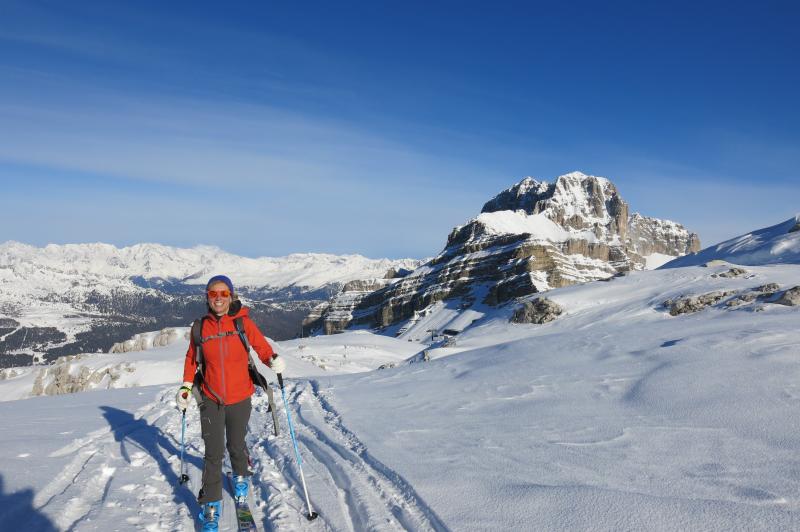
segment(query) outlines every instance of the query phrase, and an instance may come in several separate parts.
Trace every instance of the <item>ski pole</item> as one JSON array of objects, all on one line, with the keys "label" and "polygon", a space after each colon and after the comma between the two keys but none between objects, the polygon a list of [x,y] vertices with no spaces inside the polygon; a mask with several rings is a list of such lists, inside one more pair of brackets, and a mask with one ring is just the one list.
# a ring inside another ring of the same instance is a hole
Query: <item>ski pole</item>
[{"label": "ski pole", "polygon": [[184,462],[185,438],[186,418],[186,411],[184,408],[182,411],[182,420],[181,443],[180,466],[180,471],[181,473],[179,483],[181,485],[189,481],[189,476],[185,473],[184,468],[185,463]]},{"label": "ski pole", "polygon": [[277,373],[279,383],[284,404],[287,415],[288,424],[290,433],[294,448],[295,455],[302,482],[308,510],[308,515],[306,516],[309,521],[316,519],[319,515],[317,513],[312,511],[311,505],[305,480],[302,468],[302,462],[293,426],[291,415],[285,393],[284,388],[282,373]]}]

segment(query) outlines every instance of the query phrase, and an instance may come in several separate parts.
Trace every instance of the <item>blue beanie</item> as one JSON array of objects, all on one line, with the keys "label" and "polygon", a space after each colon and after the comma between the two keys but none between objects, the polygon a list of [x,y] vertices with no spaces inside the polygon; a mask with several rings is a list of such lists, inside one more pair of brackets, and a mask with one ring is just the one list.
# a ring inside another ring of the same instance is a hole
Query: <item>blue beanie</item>
[{"label": "blue beanie", "polygon": [[234,289],[233,284],[229,277],[222,275],[216,275],[211,278],[208,282],[206,286],[207,291],[214,283],[221,282],[225,284],[229,289],[231,293],[234,293]]}]

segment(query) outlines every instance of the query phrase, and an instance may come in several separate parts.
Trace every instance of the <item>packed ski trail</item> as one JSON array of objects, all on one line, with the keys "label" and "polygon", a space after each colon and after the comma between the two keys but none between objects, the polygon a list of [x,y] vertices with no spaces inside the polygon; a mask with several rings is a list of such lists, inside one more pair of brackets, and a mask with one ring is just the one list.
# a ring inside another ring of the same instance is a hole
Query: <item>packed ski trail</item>
[{"label": "packed ski trail", "polygon": [[[66,458],[67,464],[34,498],[33,505],[38,511],[51,517],[59,530],[90,530],[104,528],[114,522],[112,529],[176,530],[183,529],[190,518],[189,511],[197,505],[187,488],[179,486],[180,416],[174,408],[170,408],[171,390],[164,390],[158,393],[158,399],[133,413],[111,406],[101,407],[103,417],[107,420],[108,426],[90,433],[49,454],[49,458]],[[191,426],[187,428],[187,465],[193,479],[198,478],[199,450],[195,441],[199,434]]]},{"label": "packed ski trail", "polygon": [[[265,396],[255,398],[249,445],[255,464],[254,493],[261,491],[258,504],[264,511],[264,525],[267,530],[434,530],[447,530],[434,513],[398,474],[370,455],[363,443],[342,423],[341,418],[320,392],[316,380],[287,383],[286,391],[295,424],[295,429],[312,504],[321,517],[310,524],[305,519],[307,512],[292,447],[283,416],[280,435],[276,437],[271,434],[271,420]],[[278,403],[279,410],[283,410],[283,404]]]},{"label": "packed ski trail", "polygon": [[[440,520],[402,477],[375,458],[345,425],[313,381],[286,382],[287,399],[292,410],[297,438],[312,504],[320,518],[312,522],[306,520],[307,511],[282,402],[277,403],[281,423],[279,436],[273,436],[271,416],[265,394],[256,395],[247,440],[254,466],[249,505],[260,531],[312,530],[329,531],[390,530],[447,530]],[[200,486],[203,448],[197,409],[194,405],[187,411],[185,462],[190,481],[180,486],[180,442],[181,416],[174,406],[172,388],[157,388],[157,398],[133,413],[110,406],[100,407],[108,425],[51,452],[48,457],[66,459],[66,466],[34,497],[33,506],[39,513],[49,516],[58,530],[195,530],[199,506],[194,498]],[[220,530],[237,530],[232,494],[225,489]]]}]

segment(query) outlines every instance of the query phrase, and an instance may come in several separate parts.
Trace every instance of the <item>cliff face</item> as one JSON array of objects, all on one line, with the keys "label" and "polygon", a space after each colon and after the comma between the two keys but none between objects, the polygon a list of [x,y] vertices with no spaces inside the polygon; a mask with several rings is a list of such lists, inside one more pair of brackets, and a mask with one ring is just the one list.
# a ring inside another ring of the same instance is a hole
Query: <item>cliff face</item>
[{"label": "cliff face", "polygon": [[629,228],[628,245],[629,249],[644,257],[657,253],[675,257],[700,251],[700,238],[694,233],[688,233],[681,225],[671,221],[652,218],[635,213],[629,220]]},{"label": "cliff face", "polygon": [[492,305],[500,304],[515,297],[572,284],[610,277],[620,272],[647,268],[649,257],[680,256],[699,249],[699,238],[679,224],[629,213],[629,206],[622,198],[614,184],[605,178],[575,172],[558,177],[553,184],[526,178],[488,201],[477,217],[451,231],[444,249],[439,255],[404,278],[385,280],[386,285],[371,292],[344,292],[332,301],[327,308],[318,309],[315,323],[329,334],[354,324],[376,327],[384,327],[405,319],[434,302],[445,299],[459,299],[462,309],[478,301]]},{"label": "cliff face", "polygon": [[482,213],[505,211],[523,212],[529,215],[542,214],[558,225],[572,231],[591,231],[598,238],[612,239],[616,234],[624,241],[627,235],[628,205],[623,201],[614,185],[608,180],[602,177],[588,176],[578,171],[558,177],[554,183],[541,182],[529,177],[499,194],[483,206]]}]

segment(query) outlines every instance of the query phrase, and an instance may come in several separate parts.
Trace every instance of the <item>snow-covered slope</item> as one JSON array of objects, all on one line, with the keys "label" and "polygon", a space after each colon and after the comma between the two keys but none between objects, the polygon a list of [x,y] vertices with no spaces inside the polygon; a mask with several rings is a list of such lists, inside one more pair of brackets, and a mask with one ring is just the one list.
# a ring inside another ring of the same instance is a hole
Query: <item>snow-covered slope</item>
[{"label": "snow-covered slope", "polygon": [[[508,324],[510,307],[459,336],[457,348],[441,349],[450,355],[428,363],[424,372],[416,365],[382,374],[337,379],[316,392],[332,405],[370,453],[412,485],[448,527],[455,530],[786,530],[800,527],[800,480],[792,472],[797,468],[800,433],[788,420],[800,415],[798,307],[764,304],[730,308],[721,303],[695,314],[670,317],[661,303],[683,295],[725,290],[747,290],[773,281],[785,289],[798,283],[800,266],[750,268],[747,276],[735,278],[711,277],[727,270],[727,266],[635,273],[613,281],[554,290],[547,295],[566,309],[564,317],[544,326]],[[380,422],[382,407],[400,403],[390,421]]]},{"label": "snow-covered slope", "polygon": [[[543,325],[508,323],[516,303],[488,309],[457,336],[457,344],[413,354],[421,345],[362,332],[303,339],[279,345],[289,360],[287,398],[295,421],[311,501],[321,518],[310,524],[303,519],[305,502],[283,416],[281,436],[273,437],[263,398],[257,397],[248,440],[254,462],[252,505],[256,519],[266,530],[800,530],[800,431],[792,421],[800,416],[800,365],[798,359],[800,307],[777,304],[780,295],[798,284],[800,264],[749,266],[733,277],[727,264],[637,272],[613,280],[555,289],[546,295],[565,310],[556,321]],[[178,377],[163,387],[100,391],[0,403],[0,415],[11,430],[0,431],[1,521],[12,528],[82,530],[123,528],[157,530],[191,529],[203,453],[196,407],[189,410],[186,437],[190,485],[178,486],[181,423],[173,403]],[[672,316],[664,302],[711,293],[726,294],[696,312]],[[335,374],[361,353],[370,353],[349,368],[395,361],[395,368],[348,375]],[[170,359],[170,374],[178,368],[184,345],[177,342],[145,352]],[[419,319],[455,323],[463,309],[442,307]],[[222,519],[231,527],[232,513],[225,511]],[[2,396],[14,380],[0,383]]]},{"label": "snow-covered slope", "polygon": [[800,213],[794,217],[776,225],[754,231],[749,233],[706,248],[697,253],[675,259],[662,267],[670,268],[704,264],[713,260],[722,260],[736,264],[748,265],[788,263],[800,263]]}]

